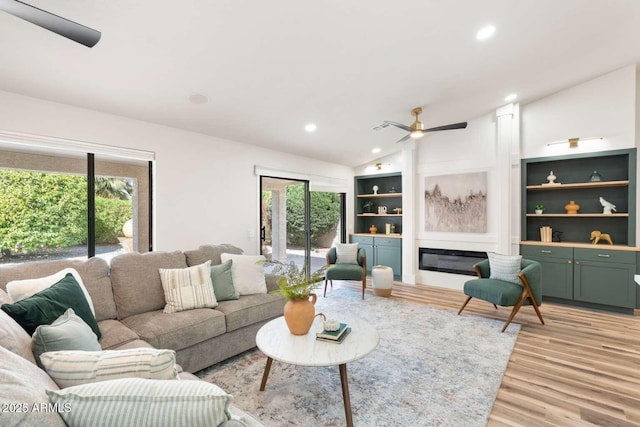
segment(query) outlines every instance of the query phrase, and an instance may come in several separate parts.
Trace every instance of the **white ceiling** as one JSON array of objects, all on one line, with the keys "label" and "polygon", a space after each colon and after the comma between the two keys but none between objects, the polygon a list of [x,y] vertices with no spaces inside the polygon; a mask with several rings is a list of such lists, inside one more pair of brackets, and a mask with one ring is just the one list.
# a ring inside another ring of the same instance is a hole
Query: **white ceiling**
[{"label": "white ceiling", "polygon": [[[623,66],[640,62],[640,0],[402,0],[394,2],[383,0],[275,0],[157,1],[143,0],[23,0],[28,3],[103,32],[101,41],[90,49],[0,11],[0,89],[161,124],[356,167],[399,148],[395,141],[405,135],[404,131],[390,127],[378,132],[371,129],[386,119],[411,124],[410,109],[424,106],[423,123],[428,127],[468,120],[494,111],[511,91],[519,93],[519,102],[525,103]],[[487,23],[497,27],[494,38],[480,43],[474,36]],[[209,103],[196,106],[187,100],[192,94],[205,94]],[[311,135],[302,129],[307,122],[315,122],[319,129]],[[382,154],[371,154],[373,147],[382,147]],[[428,135],[418,143],[430,144]]]}]

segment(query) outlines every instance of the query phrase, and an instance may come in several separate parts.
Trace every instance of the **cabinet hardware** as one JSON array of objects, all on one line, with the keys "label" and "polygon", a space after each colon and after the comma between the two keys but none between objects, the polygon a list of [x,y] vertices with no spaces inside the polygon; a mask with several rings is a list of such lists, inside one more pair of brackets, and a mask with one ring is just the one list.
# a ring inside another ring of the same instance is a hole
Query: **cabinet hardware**
[{"label": "cabinet hardware", "polygon": [[576,261],[575,264],[578,265],[581,263],[578,261]]},{"label": "cabinet hardware", "polygon": [[546,254],[550,254],[553,252],[550,250],[541,250],[541,252]]},{"label": "cabinet hardware", "polygon": [[572,261],[570,260],[568,260],[568,264],[572,264]]},{"label": "cabinet hardware", "polygon": [[610,255],[608,254],[598,254],[598,257],[609,258],[610,258]]}]

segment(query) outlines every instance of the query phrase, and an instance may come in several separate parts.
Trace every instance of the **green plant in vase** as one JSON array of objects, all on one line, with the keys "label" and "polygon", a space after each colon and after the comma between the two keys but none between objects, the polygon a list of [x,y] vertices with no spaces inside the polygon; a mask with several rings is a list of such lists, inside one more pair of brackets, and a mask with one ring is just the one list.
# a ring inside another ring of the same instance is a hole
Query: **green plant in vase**
[{"label": "green plant in vase", "polygon": [[536,214],[542,214],[544,210],[544,205],[542,204],[536,204],[534,209]]},{"label": "green plant in vase", "polygon": [[309,277],[306,273],[306,260],[304,266],[300,269],[294,262],[286,263],[275,260],[270,261],[265,261],[265,264],[274,266],[272,273],[280,276],[278,283],[279,289],[275,291],[282,294],[287,300],[284,309],[284,315],[285,321],[291,333],[295,335],[305,335],[309,330],[315,316],[315,304],[317,297],[313,290],[317,289],[320,282],[324,280],[324,275],[326,266],[314,272]]},{"label": "green plant in vase", "polygon": [[365,201],[362,206],[363,208],[363,213],[371,213],[373,212],[374,204],[372,201]]}]

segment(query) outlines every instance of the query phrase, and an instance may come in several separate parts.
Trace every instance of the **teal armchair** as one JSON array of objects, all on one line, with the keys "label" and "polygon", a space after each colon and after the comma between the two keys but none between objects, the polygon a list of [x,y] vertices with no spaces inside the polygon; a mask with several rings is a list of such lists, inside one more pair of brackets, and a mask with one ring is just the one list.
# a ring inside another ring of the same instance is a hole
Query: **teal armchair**
[{"label": "teal armchair", "polygon": [[333,247],[327,252],[326,259],[328,267],[325,273],[324,296],[326,298],[327,283],[330,282],[333,288],[332,280],[345,280],[362,281],[362,299],[364,299],[366,284],[366,252],[364,248],[359,248],[357,255],[357,264],[336,263],[337,256],[335,247]]},{"label": "teal armchair", "polygon": [[467,298],[458,313],[460,314],[472,298],[477,298],[492,303],[497,310],[497,305],[513,308],[502,330],[504,332],[516,314],[523,305],[532,305],[543,326],[544,322],[539,307],[542,303],[541,264],[535,260],[521,259],[521,271],[518,275],[520,283],[496,279],[490,279],[490,266],[488,258],[473,266],[480,278],[467,281],[464,286],[464,292]]}]

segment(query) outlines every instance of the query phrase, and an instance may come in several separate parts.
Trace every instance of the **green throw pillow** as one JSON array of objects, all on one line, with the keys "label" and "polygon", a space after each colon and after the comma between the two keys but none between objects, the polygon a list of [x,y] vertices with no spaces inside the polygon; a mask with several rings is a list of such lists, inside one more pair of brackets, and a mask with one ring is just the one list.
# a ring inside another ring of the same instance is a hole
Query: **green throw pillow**
[{"label": "green throw pillow", "polygon": [[95,334],[87,324],[69,308],[63,315],[59,317],[50,325],[41,325],[37,327],[32,339],[32,351],[39,365],[43,367],[40,360],[40,354],[47,352],[69,350],[98,351],[102,350]]},{"label": "green throw pillow", "polygon": [[12,304],[3,304],[0,308],[8,314],[25,329],[29,335],[33,335],[37,327],[41,325],[50,325],[70,308],[90,327],[98,339],[102,337],[95,318],[81,288],[71,272],[62,279],[52,286],[33,295]]},{"label": "green throw pillow", "polygon": [[221,264],[212,266],[211,267],[211,277],[216,298],[218,301],[233,300],[239,299],[239,296],[236,290],[233,282],[231,269],[232,267],[233,260],[229,260]]}]

